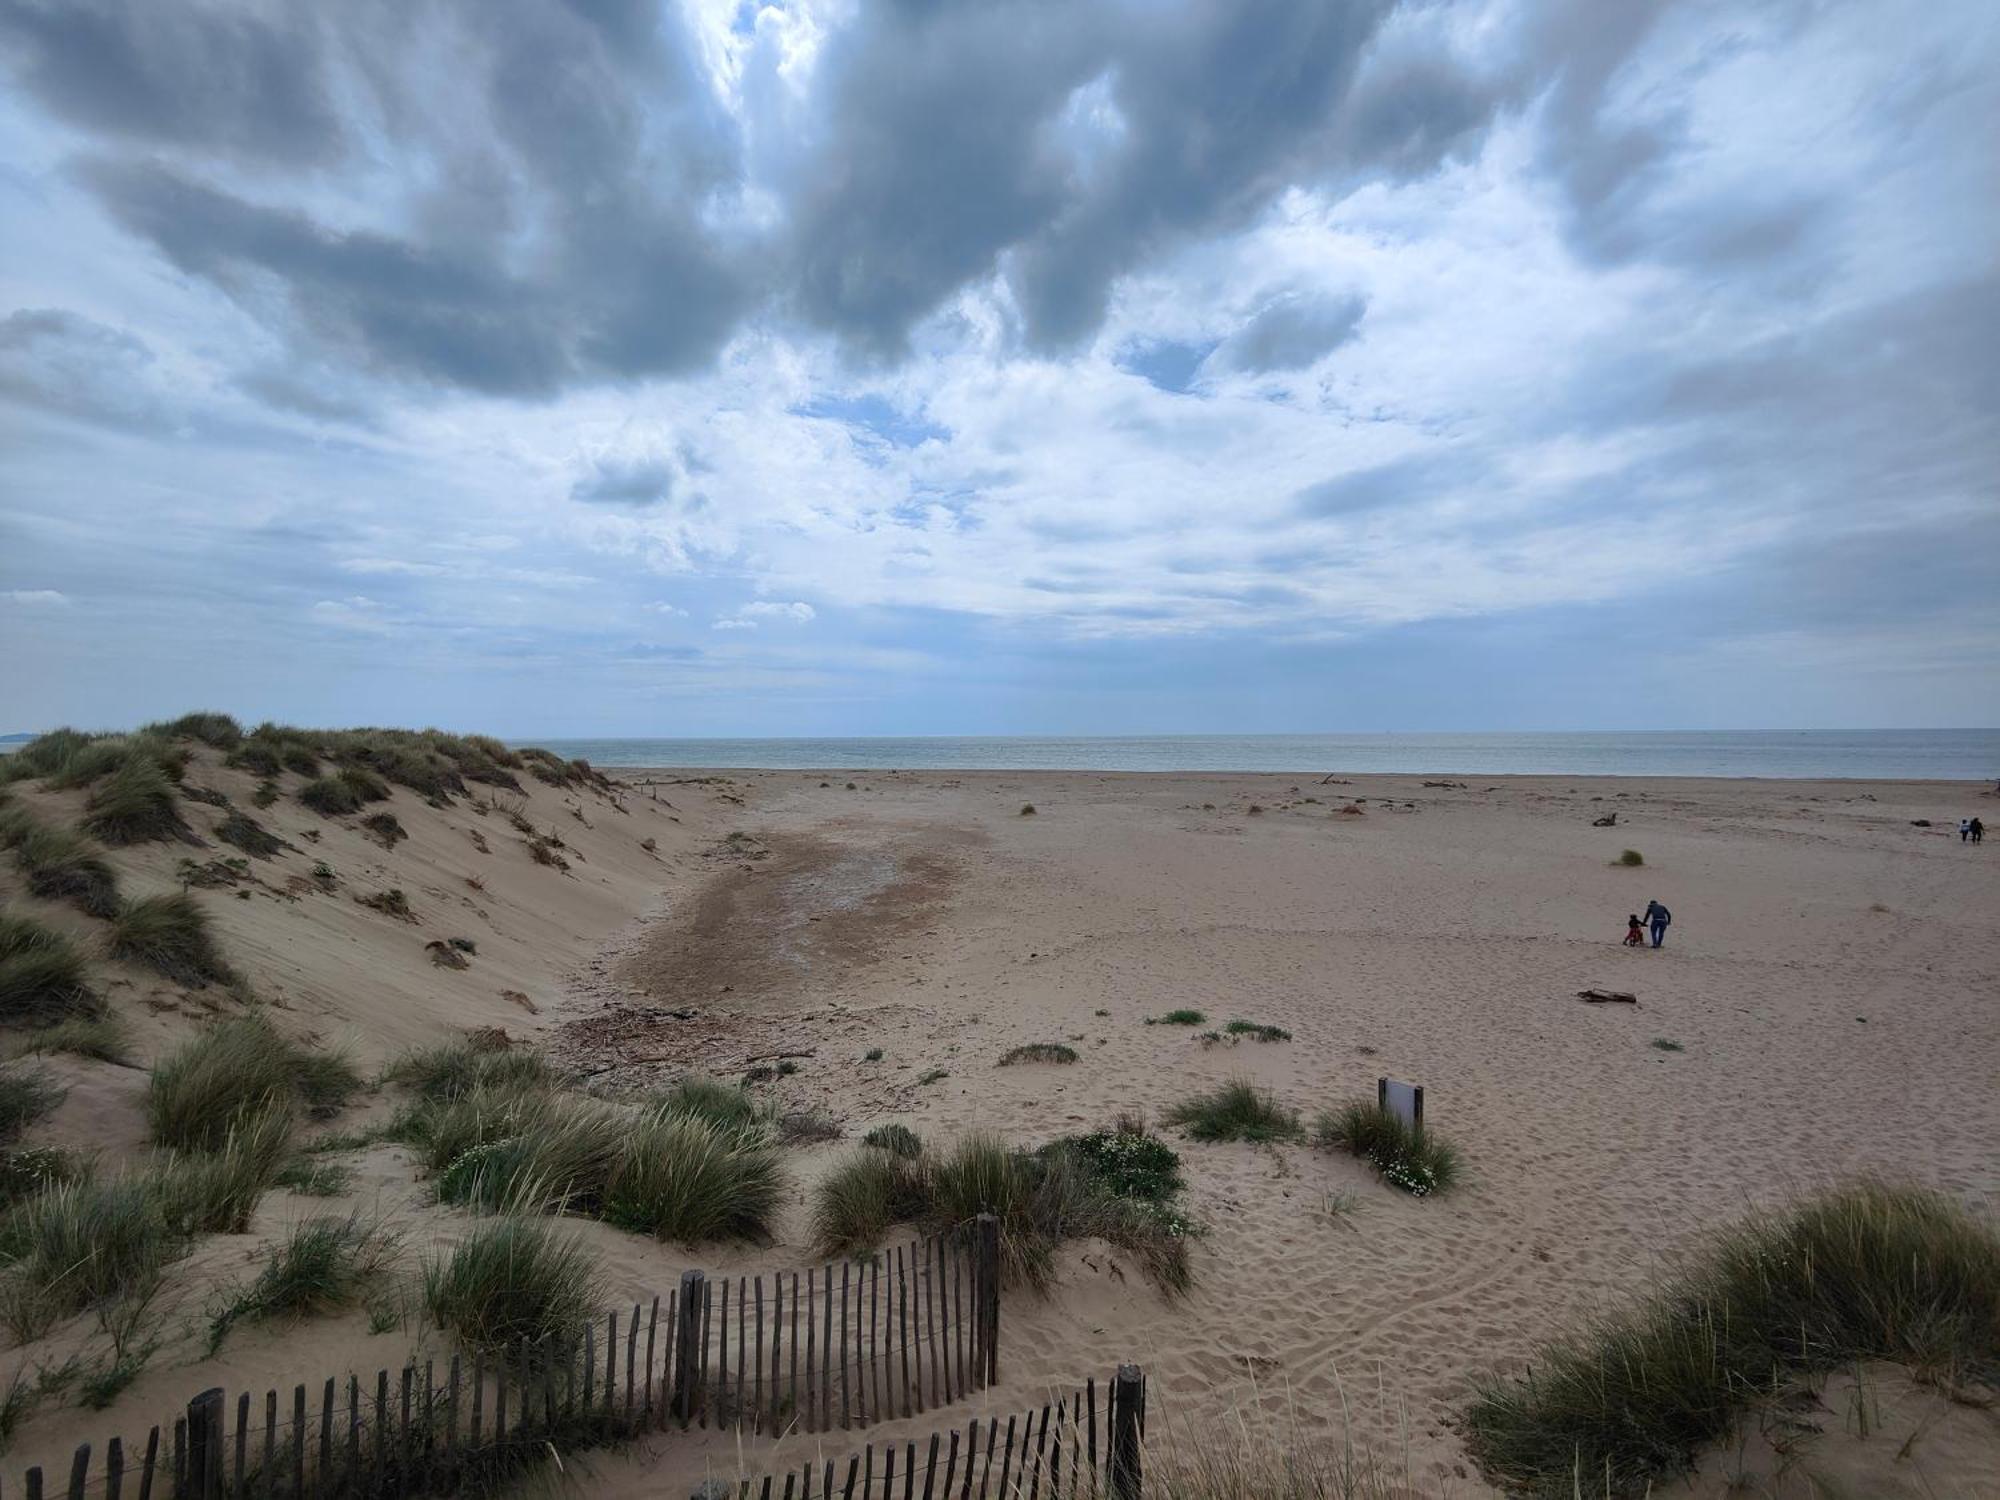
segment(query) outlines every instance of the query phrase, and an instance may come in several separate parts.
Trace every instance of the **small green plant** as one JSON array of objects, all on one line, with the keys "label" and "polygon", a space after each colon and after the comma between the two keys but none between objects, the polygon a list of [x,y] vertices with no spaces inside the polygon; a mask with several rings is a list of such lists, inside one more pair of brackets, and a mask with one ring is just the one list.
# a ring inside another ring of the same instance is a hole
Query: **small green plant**
[{"label": "small green plant", "polygon": [[878,1062],[882,1060],[885,1054],[883,1048],[876,1047],[868,1050],[864,1055],[864,1061],[873,1062]]},{"label": "small green plant", "polygon": [[777,1135],[780,1141],[789,1145],[811,1144],[839,1139],[843,1133],[840,1125],[828,1115],[817,1110],[786,1111],[777,1121]]},{"label": "small green plant", "polygon": [[630,1132],[606,1191],[603,1217],[618,1228],[690,1245],[720,1240],[768,1238],[785,1185],[785,1175],[776,1150],[762,1133],[720,1126],[696,1114],[666,1110],[657,1112]]},{"label": "small green plant", "polygon": [[1279,1042],[1292,1040],[1292,1034],[1282,1027],[1233,1018],[1222,1029],[1232,1037],[1249,1037],[1261,1042]]},{"label": "small green plant", "polygon": [[1024,804],[1020,810],[1020,816],[1036,816],[1037,810],[1033,804]]},{"label": "small green plant", "polygon": [[523,1047],[495,1044],[480,1036],[462,1041],[418,1050],[401,1055],[383,1072],[385,1081],[403,1085],[428,1101],[447,1102],[478,1090],[539,1090],[554,1086],[557,1073],[541,1055]]},{"label": "small green plant", "polygon": [[0,1145],[11,1144],[30,1126],[51,1114],[61,1103],[67,1093],[44,1068],[10,1065],[0,1068]]},{"label": "small green plant", "polygon": [[427,1261],[423,1270],[423,1299],[431,1318],[470,1348],[493,1352],[517,1350],[524,1345],[552,1345],[570,1338],[596,1310],[599,1281],[595,1260],[579,1240],[559,1235],[544,1222],[508,1215],[475,1228],[455,1249]]},{"label": "small green plant", "polygon": [[130,904],[114,919],[109,948],[113,957],[148,967],[174,982],[196,990],[212,983],[229,983],[236,976],[222,956],[205,911],[190,894],[181,892],[141,899]]},{"label": "small green plant", "polygon": [[129,1065],[131,1059],[127,1026],[116,1014],[108,1013],[99,1016],[77,1016],[29,1031],[16,1046],[17,1055],[48,1055],[64,1053],[120,1065]]},{"label": "small green plant", "polygon": [[102,1014],[104,1004],[85,984],[86,968],[82,954],[66,936],[39,923],[0,912],[0,1020],[10,1024],[56,1023],[69,1018]]},{"label": "small green plant", "polygon": [[1639,850],[1626,848],[1618,857],[1614,864],[1623,867],[1637,867],[1644,865],[1644,858]]},{"label": "small green plant", "polygon": [[681,1113],[694,1115],[715,1126],[730,1129],[749,1129],[757,1127],[769,1118],[768,1110],[742,1087],[713,1079],[688,1077],[652,1097],[653,1106],[661,1114]]},{"label": "small green plant", "polygon": [[216,828],[216,836],[224,842],[240,849],[253,858],[267,859],[289,848],[285,841],[272,834],[254,818],[239,810],[232,810]]},{"label": "small green plant", "polygon": [[118,913],[121,903],[113,870],[96,845],[70,830],[42,824],[17,808],[0,815],[0,846],[9,847],[31,893],[41,899],[71,902],[90,916],[109,919]]},{"label": "small green plant", "polygon": [[1238,1141],[1277,1142],[1295,1139],[1302,1132],[1296,1112],[1285,1108],[1247,1081],[1237,1080],[1193,1097],[1172,1108],[1164,1117],[1167,1123],[1185,1128],[1192,1139],[1204,1142]]},{"label": "small green plant", "polygon": [[261,810],[266,809],[275,804],[280,796],[279,784],[274,780],[265,780],[260,782],[252,794],[251,800],[254,806]]},{"label": "small green plant", "polygon": [[231,1298],[211,1319],[208,1351],[211,1357],[218,1352],[231,1329],[239,1323],[304,1318],[347,1309],[371,1294],[398,1250],[396,1238],[356,1215],[307,1219],[294,1227],[284,1241],[270,1252],[265,1267],[254,1282]]},{"label": "small green plant", "polygon": [[[53,1185],[81,1180],[90,1174],[86,1161],[72,1152],[52,1147],[0,1148],[0,1209],[4,1209]],[[11,1236],[0,1232],[0,1240],[11,1244]]]},{"label": "small green plant", "polygon": [[930,1181],[919,1152],[877,1148],[857,1152],[822,1179],[814,1195],[813,1230],[815,1242],[827,1256],[849,1256],[874,1247],[894,1224],[917,1222],[930,1210]]},{"label": "small green plant", "polygon": [[1315,1139],[1324,1147],[1344,1150],[1369,1162],[1385,1181],[1419,1198],[1450,1190],[1458,1178],[1459,1164],[1456,1148],[1426,1127],[1409,1125],[1400,1115],[1373,1102],[1354,1102],[1335,1112],[1322,1115],[1316,1124]]},{"label": "small green plant", "polygon": [[114,846],[192,837],[180,812],[173,782],[155,760],[136,756],[127,759],[91,793],[82,827],[86,833]]},{"label": "small green plant", "polygon": [[1178,1008],[1167,1012],[1160,1016],[1146,1019],[1146,1025],[1174,1025],[1194,1027],[1204,1025],[1208,1019],[1205,1013],[1199,1010],[1190,1008]]},{"label": "small green plant", "polygon": [[348,1191],[352,1183],[353,1173],[351,1169],[336,1163],[318,1161],[302,1156],[283,1169],[274,1180],[274,1184],[304,1196],[327,1197],[340,1196]]},{"label": "small green plant", "polygon": [[922,1141],[916,1132],[898,1122],[871,1128],[863,1137],[863,1145],[883,1150],[902,1158],[915,1158],[923,1153]]},{"label": "small green plant", "polygon": [[133,1175],[107,1180],[62,1182],[24,1200],[9,1213],[0,1233],[13,1256],[0,1280],[0,1318],[21,1343],[38,1338],[66,1317],[156,1279],[180,1248],[163,1215],[151,1181]]},{"label": "small green plant", "polygon": [[219,1149],[244,1120],[273,1111],[289,1117],[297,1110],[322,1118],[336,1112],[360,1086],[359,1076],[344,1055],[313,1050],[284,1037],[263,1016],[254,1014],[216,1023],[161,1060],[152,1071],[147,1100],[148,1119],[155,1143],[174,1149],[196,1151]]},{"label": "small green plant", "polygon": [[1059,1043],[1039,1042],[1016,1047],[1003,1054],[998,1063],[999,1067],[1029,1063],[1072,1064],[1078,1061],[1079,1054],[1070,1046]]},{"label": "small green plant", "polygon": [[949,1077],[949,1070],[942,1068],[935,1068],[927,1071],[918,1078],[917,1085],[921,1087],[932,1085]]},{"label": "small green plant", "polygon": [[1664,1052],[1679,1053],[1685,1051],[1684,1045],[1673,1039],[1662,1037],[1655,1037],[1650,1044],[1654,1049]]},{"label": "small green plant", "polygon": [[1119,1196],[1159,1203],[1171,1201],[1184,1187],[1178,1154],[1165,1142],[1141,1129],[1122,1128],[1062,1139],[1044,1150],[1061,1149],[1072,1151],[1085,1161],[1108,1189]]},{"label": "small green plant", "polygon": [[152,1175],[151,1185],[167,1225],[185,1239],[201,1233],[245,1234],[259,1200],[274,1183],[290,1153],[292,1122],[287,1115],[274,1110],[240,1119],[218,1148],[174,1157]]}]

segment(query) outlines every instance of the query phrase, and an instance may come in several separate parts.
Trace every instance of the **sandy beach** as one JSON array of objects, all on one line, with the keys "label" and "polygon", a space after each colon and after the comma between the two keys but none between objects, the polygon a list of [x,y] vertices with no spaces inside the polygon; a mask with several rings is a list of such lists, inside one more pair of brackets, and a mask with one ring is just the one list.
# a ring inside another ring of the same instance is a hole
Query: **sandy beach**
[{"label": "sandy beach", "polygon": [[[1029,1146],[1139,1110],[1154,1118],[1205,1085],[1245,1077],[1306,1114],[1372,1094],[1381,1074],[1424,1085],[1429,1123],[1460,1147],[1466,1180],[1428,1201],[1392,1191],[1359,1162],[1309,1145],[1176,1144],[1200,1225],[1193,1292],[1170,1302],[1101,1243],[1069,1246],[1051,1296],[1007,1295],[1000,1386],[961,1412],[1017,1407],[1133,1359],[1146,1369],[1169,1431],[1268,1424],[1292,1442],[1351,1443],[1407,1495],[1485,1495],[1454,1424],[1477,1376],[1519,1372],[1540,1341],[1639,1293],[1713,1225],[1861,1172],[1927,1184],[1988,1212],[2000,1201],[2000,940],[1994,846],[1961,845],[1956,820],[1997,805],[1979,786],[1955,784],[1357,776],[718,772],[616,772],[617,793],[533,788],[526,815],[562,835],[568,870],[534,863],[494,816],[395,797],[409,839],[389,849],[285,801],[264,816],[293,848],[255,866],[245,899],[204,892],[233,957],[283,1021],[377,1066],[409,1046],[485,1025],[539,1045],[599,1087],[627,1089],[784,1057],[797,1071],[759,1086],[789,1109],[822,1108],[852,1136],[893,1120],[945,1141],[977,1129]],[[4,1463],[53,1462],[76,1442],[153,1422],[206,1383],[251,1388],[390,1364],[439,1344],[419,1315],[380,1333],[356,1314],[237,1333],[219,1359],[172,1340],[109,1412],[47,1407],[17,1430]],[[1745,1474],[1792,1494],[1825,1472],[1874,1496],[1995,1494],[1996,1414],[1888,1385],[1872,1440],[1857,1441],[1829,1393],[1824,1438],[1782,1461],[1752,1444],[1717,1457],[1688,1492],[1718,1494]],[[344,1158],[357,1174],[344,1199],[271,1193],[247,1236],[216,1236],[173,1272],[173,1303],[185,1322],[300,1215],[356,1207],[394,1221],[416,1254],[471,1222],[435,1204],[401,1147],[378,1143]],[[616,1300],[652,1295],[690,1266],[733,1272],[806,1266],[810,1187],[852,1147],[841,1141],[793,1150],[790,1198],[773,1244],[681,1250],[580,1221]],[[29,1140],[132,1156],[143,1148],[143,1071],[59,1056],[70,1098]],[[689,1433],[584,1462],[591,1494],[680,1494],[704,1472],[738,1472],[735,1438]],[[150,1057],[229,1002],[107,964],[108,990]],[[189,850],[161,845],[119,851],[121,874],[165,889]],[[1661,950],[1622,948],[1626,916],[1656,897],[1675,913]],[[1075,1065],[995,1067],[1011,1047],[1060,1040],[1081,1054]],[[15,1368],[89,1345],[79,1322],[4,1357]],[[759,1474],[840,1446],[805,1437],[757,1446]],[[463,972],[432,967],[423,942],[463,930],[478,952]],[[88,918],[23,896],[8,873],[0,881],[10,905],[87,936]],[[407,892],[417,923],[388,920],[350,897],[392,885]],[[1231,1018],[1283,1027],[1288,1042],[1205,1038]],[[255,778],[199,762],[189,776],[241,801]],[[1637,1004],[1584,1004],[1578,990],[1631,990]],[[53,816],[78,795],[34,791],[23,799]],[[1147,1024],[1177,1007],[1204,1012],[1202,1027]],[[311,888],[318,861],[338,871],[338,892]],[[929,1434],[914,1419],[871,1435]],[[341,1124],[386,1113],[385,1096]]]}]

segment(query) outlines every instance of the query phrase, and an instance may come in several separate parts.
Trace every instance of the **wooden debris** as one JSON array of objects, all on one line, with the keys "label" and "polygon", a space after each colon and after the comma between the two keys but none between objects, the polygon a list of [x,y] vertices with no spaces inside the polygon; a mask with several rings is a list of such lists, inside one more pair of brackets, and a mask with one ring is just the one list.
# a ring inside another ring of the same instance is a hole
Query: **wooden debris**
[{"label": "wooden debris", "polygon": [[1637,997],[1635,993],[1594,988],[1587,988],[1577,992],[1577,997],[1589,1003],[1621,1003],[1638,1004]]}]

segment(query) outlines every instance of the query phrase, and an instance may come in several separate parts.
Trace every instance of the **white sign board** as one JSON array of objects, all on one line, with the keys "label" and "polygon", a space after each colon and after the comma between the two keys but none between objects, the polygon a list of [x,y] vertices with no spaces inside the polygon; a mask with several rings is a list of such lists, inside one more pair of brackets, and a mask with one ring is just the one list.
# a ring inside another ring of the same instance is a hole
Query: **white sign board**
[{"label": "white sign board", "polygon": [[1419,1086],[1384,1077],[1378,1080],[1378,1104],[1385,1112],[1392,1113],[1412,1127],[1422,1126],[1423,1117],[1424,1089]]}]

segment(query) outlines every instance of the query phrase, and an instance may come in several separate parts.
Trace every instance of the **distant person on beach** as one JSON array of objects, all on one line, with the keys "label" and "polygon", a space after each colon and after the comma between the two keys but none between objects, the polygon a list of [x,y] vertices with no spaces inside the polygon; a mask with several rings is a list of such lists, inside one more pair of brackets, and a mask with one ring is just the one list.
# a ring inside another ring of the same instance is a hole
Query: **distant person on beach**
[{"label": "distant person on beach", "polygon": [[1969,841],[1971,833],[1971,818],[1961,818],[1959,830],[1962,843]]},{"label": "distant person on beach", "polygon": [[1636,914],[1629,914],[1628,919],[1628,928],[1623,945],[1636,947],[1643,946],[1645,939],[1643,927],[1640,917]]},{"label": "distant person on beach", "polygon": [[1657,900],[1650,900],[1644,915],[1645,922],[1651,927],[1651,945],[1655,950],[1662,946],[1665,932],[1672,920],[1670,911]]},{"label": "distant person on beach", "polygon": [[1970,841],[1974,843],[1983,842],[1983,823],[1981,819],[1975,816],[1970,821]]}]

